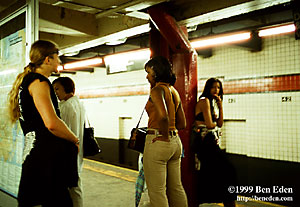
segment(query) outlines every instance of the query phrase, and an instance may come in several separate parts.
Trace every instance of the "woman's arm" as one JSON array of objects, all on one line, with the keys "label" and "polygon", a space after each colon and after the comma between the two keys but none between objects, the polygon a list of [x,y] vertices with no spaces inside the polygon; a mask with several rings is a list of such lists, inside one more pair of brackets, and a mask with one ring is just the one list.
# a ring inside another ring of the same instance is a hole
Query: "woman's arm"
[{"label": "woman's arm", "polygon": [[40,82],[40,80],[34,80],[29,86],[29,92],[32,97],[33,97],[34,103],[37,109],[40,114],[43,121],[48,130],[55,135],[62,138],[74,143],[75,145],[78,141],[78,139],[74,134],[56,114],[55,110],[50,97],[50,89],[48,83],[44,81]]},{"label": "woman's arm", "polygon": [[180,101],[177,112],[176,113],[176,121],[175,126],[176,124],[176,129],[181,130],[181,129],[185,129],[186,127],[186,121],[185,114],[181,103]]},{"label": "woman's arm", "polygon": [[219,109],[219,118],[217,120],[217,125],[218,127],[222,127],[223,123],[223,113],[222,100],[219,96],[215,96],[215,99]]},{"label": "woman's arm", "polygon": [[217,124],[213,123],[212,119],[210,103],[208,98],[204,98],[206,99],[200,99],[199,101],[199,105],[200,109],[203,113],[205,124],[208,129],[212,129],[216,127]]},{"label": "woman's arm", "polygon": [[[176,112],[175,110],[176,115],[175,113],[176,123],[175,121],[176,129],[180,130],[183,129],[187,128],[186,127],[186,120],[184,111],[182,105],[179,93],[178,94],[177,90],[173,89],[173,93],[176,101],[175,101],[174,105],[175,103],[175,108],[177,108]],[[179,107],[176,107],[177,106]]]}]

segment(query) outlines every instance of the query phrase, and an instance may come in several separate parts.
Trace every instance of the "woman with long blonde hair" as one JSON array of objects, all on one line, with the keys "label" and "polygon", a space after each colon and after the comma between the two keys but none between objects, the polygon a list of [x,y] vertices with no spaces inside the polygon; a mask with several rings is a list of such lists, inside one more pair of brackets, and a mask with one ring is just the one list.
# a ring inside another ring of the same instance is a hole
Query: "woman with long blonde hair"
[{"label": "woman with long blonde hair", "polygon": [[48,78],[52,72],[57,72],[57,68],[60,64],[57,47],[53,42],[42,40],[38,40],[32,44],[30,52],[30,63],[25,67],[23,72],[18,75],[9,94],[9,114],[12,122],[20,121],[21,127],[25,137],[21,178],[19,187],[18,198],[19,206],[73,206],[68,190],[68,188],[76,186],[78,178],[77,169],[78,138],[73,134],[60,118],[56,96],[51,84]]}]

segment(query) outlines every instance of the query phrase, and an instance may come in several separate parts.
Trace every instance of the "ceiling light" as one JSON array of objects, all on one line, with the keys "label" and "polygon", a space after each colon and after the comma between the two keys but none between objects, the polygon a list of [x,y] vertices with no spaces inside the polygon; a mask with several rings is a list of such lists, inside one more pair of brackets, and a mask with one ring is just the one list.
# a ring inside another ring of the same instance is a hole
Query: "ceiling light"
[{"label": "ceiling light", "polygon": [[79,61],[72,62],[64,64],[63,69],[65,70],[72,69],[83,68],[93,66],[95,66],[103,63],[103,61],[101,57],[97,57],[93,58]]},{"label": "ceiling light", "polygon": [[111,63],[117,61],[121,62],[125,60],[126,62],[129,59],[134,59],[134,60],[150,58],[151,52],[149,48],[145,49],[143,49],[127,52],[110,55],[104,57],[105,64],[106,63]]},{"label": "ceiling light", "polygon": [[126,52],[115,54],[109,55],[104,57],[104,61],[109,74],[114,73],[125,71],[130,71],[143,68],[145,63],[145,62],[149,60],[151,55],[151,52],[149,48],[145,48],[147,49],[142,49]]},{"label": "ceiling light", "polygon": [[293,32],[297,29],[296,28],[294,24],[290,24],[288,25],[280,26],[271,28],[263,29],[258,32],[258,36],[261,37],[269,36],[272,35],[288,33]]},{"label": "ceiling light", "polygon": [[244,33],[239,33],[227,35],[225,35],[203,39],[192,41],[191,42],[191,46],[196,49],[201,48],[209,47],[222,44],[229,43],[239,42],[245,40],[247,40],[251,38],[251,33],[249,32],[242,32]]}]

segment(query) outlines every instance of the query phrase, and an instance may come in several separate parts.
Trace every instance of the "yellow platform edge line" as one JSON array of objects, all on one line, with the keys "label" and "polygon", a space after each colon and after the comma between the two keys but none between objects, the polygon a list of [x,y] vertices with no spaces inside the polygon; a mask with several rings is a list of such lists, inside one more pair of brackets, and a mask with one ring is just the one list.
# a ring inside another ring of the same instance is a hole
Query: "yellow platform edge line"
[{"label": "yellow platform edge line", "polygon": [[136,170],[134,170],[118,166],[102,162],[89,159],[85,158],[82,159],[87,162],[91,162],[107,166],[114,168],[123,170],[131,172],[138,173],[138,171]]},{"label": "yellow platform edge line", "polygon": [[103,174],[109,176],[118,178],[129,182],[133,182],[135,183],[137,178],[136,177],[128,176],[122,176],[118,173],[116,173],[112,171],[104,170],[96,169],[92,167],[88,166],[84,166],[84,169],[90,170],[95,172]]}]

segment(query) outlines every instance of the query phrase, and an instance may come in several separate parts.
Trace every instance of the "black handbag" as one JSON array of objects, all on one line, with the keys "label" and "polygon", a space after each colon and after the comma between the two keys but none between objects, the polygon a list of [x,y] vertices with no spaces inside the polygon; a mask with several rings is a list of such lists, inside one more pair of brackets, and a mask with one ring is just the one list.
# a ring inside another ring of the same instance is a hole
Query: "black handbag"
[{"label": "black handbag", "polygon": [[145,141],[147,133],[147,127],[138,128],[140,127],[138,127],[145,109],[144,109],[138,122],[137,126],[131,130],[131,135],[128,144],[128,148],[139,152],[142,153],[143,153],[145,144]]},{"label": "black handbag", "polygon": [[94,136],[94,128],[90,126],[88,119],[87,118],[88,124],[89,126],[87,127],[84,123],[84,127],[83,144],[83,156],[93,156],[101,152],[100,146],[99,145],[97,141]]}]

